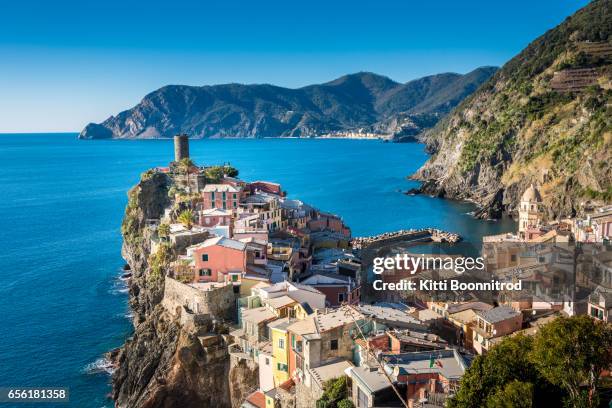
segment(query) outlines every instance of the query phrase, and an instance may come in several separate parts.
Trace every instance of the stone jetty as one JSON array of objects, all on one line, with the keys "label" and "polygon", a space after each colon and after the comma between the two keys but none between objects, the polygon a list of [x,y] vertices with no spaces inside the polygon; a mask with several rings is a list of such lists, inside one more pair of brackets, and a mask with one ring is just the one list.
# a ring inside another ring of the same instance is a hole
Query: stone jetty
[{"label": "stone jetty", "polygon": [[353,249],[361,249],[362,247],[376,243],[389,242],[399,242],[404,241],[427,242],[454,243],[461,241],[461,236],[458,234],[445,231],[433,228],[426,228],[424,229],[418,229],[400,230],[392,232],[388,232],[373,236],[365,237],[355,237],[351,242]]}]

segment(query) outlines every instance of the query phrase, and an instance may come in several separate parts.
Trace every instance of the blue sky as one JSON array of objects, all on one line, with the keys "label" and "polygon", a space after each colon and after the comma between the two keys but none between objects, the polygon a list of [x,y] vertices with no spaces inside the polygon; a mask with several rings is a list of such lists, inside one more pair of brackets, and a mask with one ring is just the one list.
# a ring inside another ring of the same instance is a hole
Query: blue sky
[{"label": "blue sky", "polygon": [[299,2],[289,0],[159,1],[110,0],[98,1],[9,0],[0,2],[0,132],[36,132],[79,131],[89,122],[99,122],[138,103],[145,94],[166,84],[269,83],[293,88],[328,81],[347,73],[372,71],[402,82],[440,72],[467,72],[482,65],[501,65],[537,37],[586,4],[586,0],[445,1],[381,0],[372,1],[314,0]]}]

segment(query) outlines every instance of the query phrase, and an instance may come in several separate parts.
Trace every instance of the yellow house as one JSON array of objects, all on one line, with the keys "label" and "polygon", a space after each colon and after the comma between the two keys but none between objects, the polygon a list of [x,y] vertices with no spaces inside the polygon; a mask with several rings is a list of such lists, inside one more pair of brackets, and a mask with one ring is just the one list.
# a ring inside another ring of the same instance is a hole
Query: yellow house
[{"label": "yellow house", "polygon": [[288,326],[295,322],[295,319],[284,318],[268,323],[272,343],[273,369],[274,385],[278,386],[289,379],[289,347],[290,347],[287,329]]}]

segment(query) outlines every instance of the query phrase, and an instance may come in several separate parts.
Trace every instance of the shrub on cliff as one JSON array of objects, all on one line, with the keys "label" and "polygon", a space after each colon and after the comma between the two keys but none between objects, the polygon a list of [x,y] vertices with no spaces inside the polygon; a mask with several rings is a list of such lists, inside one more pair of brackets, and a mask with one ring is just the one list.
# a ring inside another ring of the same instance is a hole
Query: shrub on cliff
[{"label": "shrub on cliff", "polygon": [[150,271],[148,278],[149,283],[155,283],[162,279],[165,275],[165,270],[169,268],[170,264],[173,259],[172,245],[168,243],[162,243],[160,245],[155,253],[150,255],[148,260]]}]

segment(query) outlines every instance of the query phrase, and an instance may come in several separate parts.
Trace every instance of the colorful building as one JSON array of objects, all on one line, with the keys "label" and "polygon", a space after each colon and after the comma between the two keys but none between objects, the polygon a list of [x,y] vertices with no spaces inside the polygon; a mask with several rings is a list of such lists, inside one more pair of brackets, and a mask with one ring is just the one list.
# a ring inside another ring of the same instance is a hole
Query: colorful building
[{"label": "colorful building", "polygon": [[193,266],[195,275],[194,280],[201,282],[217,282],[230,281],[238,284],[242,275],[246,268],[246,262],[247,256],[245,243],[224,237],[215,237],[207,240],[200,244],[188,248],[187,255],[193,258]]},{"label": "colorful building", "polygon": [[274,384],[277,386],[289,380],[289,349],[290,347],[287,327],[291,325],[295,320],[285,317],[268,323],[268,327],[270,332],[272,347],[272,353],[274,361],[273,372]]},{"label": "colorful building", "polygon": [[226,210],[237,210],[241,199],[243,198],[243,191],[242,187],[228,184],[207,184],[202,191],[202,209],[205,210],[215,208]]}]

